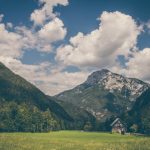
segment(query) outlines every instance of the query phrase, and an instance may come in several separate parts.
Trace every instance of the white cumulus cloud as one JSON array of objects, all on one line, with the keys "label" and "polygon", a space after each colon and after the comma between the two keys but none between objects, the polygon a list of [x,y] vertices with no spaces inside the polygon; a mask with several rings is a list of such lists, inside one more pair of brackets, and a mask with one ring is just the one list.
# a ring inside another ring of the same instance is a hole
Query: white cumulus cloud
[{"label": "white cumulus cloud", "polygon": [[62,62],[67,65],[74,65],[80,67],[86,67],[84,66],[91,67],[100,67],[98,68],[105,67],[110,67],[116,64],[116,60],[119,55],[129,56],[127,55],[129,55],[131,50],[132,50],[136,47],[137,39],[137,38],[141,31],[141,27],[137,25],[133,18],[130,16],[117,11],[115,12],[103,12],[99,19],[100,23],[99,28],[95,30],[88,34],[84,34],[80,32],[75,36],[71,38],[70,37],[70,42],[68,45],[64,45],[58,48],[57,53],[56,60]]},{"label": "white cumulus cloud", "polygon": [[22,52],[22,48],[24,47],[24,45],[21,39],[22,38],[21,35],[20,35],[17,33],[13,32],[9,32],[6,28],[5,24],[1,23],[0,26],[0,54],[1,56],[10,57],[16,58],[21,57],[23,50]]},{"label": "white cumulus cloud", "polygon": [[34,10],[34,11],[31,15],[30,20],[34,22],[34,25],[43,25],[45,22],[50,20],[56,17],[57,15],[58,14],[53,12],[53,8],[58,5],[62,5],[64,6],[68,5],[68,0],[39,0],[39,4],[43,6],[42,7],[38,9]]},{"label": "white cumulus cloud", "polygon": [[[66,29],[62,20],[58,17],[57,13],[53,13],[53,8],[59,4],[65,6],[68,4],[68,0],[39,0],[41,8],[35,10],[31,15],[31,19],[34,24],[34,28],[28,28],[25,26],[15,26],[11,23],[2,24],[3,15],[0,15],[0,61],[4,63],[8,67],[16,73],[20,75],[38,87],[47,94],[54,95],[65,90],[67,90],[85,81],[90,72],[85,70],[89,67],[93,67],[93,70],[99,68],[108,68],[118,73],[124,72],[127,76],[134,77],[142,79],[146,81],[150,81],[149,73],[150,59],[150,48],[146,48],[140,51],[137,51],[136,47],[138,35],[142,32],[142,27],[137,25],[134,19],[130,16],[117,11],[118,12],[103,12],[101,16],[99,17],[100,23],[98,28],[87,34],[80,32],[75,36],[70,38],[69,44],[64,45],[60,46],[57,50],[56,59],[56,64],[52,64],[49,62],[41,62],[43,63],[28,65],[30,64],[24,64],[21,62],[21,58],[26,50],[32,50],[32,49],[43,52],[51,52],[53,49],[53,44],[56,42],[64,39],[67,33],[67,29]],[[122,69],[119,65],[116,60],[119,55],[125,56],[128,60],[126,64],[127,69]],[[70,72],[64,71],[64,67],[69,65],[73,65],[81,68],[84,70],[77,72]],[[131,53],[133,57],[128,57]],[[37,24],[39,26],[36,28]]]},{"label": "white cumulus cloud", "polygon": [[127,76],[133,77],[141,79],[150,83],[150,48],[146,48],[142,50],[134,53],[132,58],[130,58],[126,65],[127,65],[127,69],[125,71]]},{"label": "white cumulus cloud", "polygon": [[44,40],[44,41],[51,42],[55,42],[61,40],[63,40],[66,35],[67,31],[65,27],[64,29],[64,25],[63,22],[58,18],[53,19],[51,22],[50,22],[43,26],[39,32],[38,30],[39,38],[40,38]]}]

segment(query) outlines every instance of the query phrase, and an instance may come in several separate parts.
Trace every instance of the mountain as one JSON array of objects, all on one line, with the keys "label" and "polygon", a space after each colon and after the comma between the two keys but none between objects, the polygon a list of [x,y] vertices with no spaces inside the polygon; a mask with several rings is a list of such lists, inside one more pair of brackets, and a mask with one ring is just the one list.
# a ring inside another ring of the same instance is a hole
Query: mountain
[{"label": "mountain", "polygon": [[[85,82],[80,85],[79,85],[72,89],[61,93],[55,96],[57,102],[64,107],[65,110],[70,113],[75,114],[76,110],[70,109],[70,105],[67,105],[67,103],[72,105],[89,113],[98,121],[102,123],[107,121],[107,120],[113,116],[119,116],[126,112],[130,111],[134,105],[138,97],[145,91],[150,87],[150,85],[140,80],[133,78],[128,78],[118,74],[110,72],[110,71],[106,69],[101,69],[103,70],[97,71],[95,72],[90,75]],[[66,103],[66,105],[62,104],[60,103]]]},{"label": "mountain", "polygon": [[135,130],[137,132],[146,133],[150,134],[150,88],[149,88],[139,96],[136,101],[132,109],[128,112],[127,113],[124,117],[123,115],[124,120],[128,123],[129,130]]},{"label": "mountain", "polygon": [[[19,130],[24,131],[25,129],[18,129],[16,123],[13,119],[17,116],[24,124],[27,122],[23,121],[25,117],[29,117],[27,118],[32,122],[36,121],[32,119],[33,115],[30,114],[39,114],[40,118],[38,119],[42,119],[44,114],[45,115],[50,116],[50,119],[56,122],[59,124],[59,122],[67,121],[71,121],[73,119],[66,112],[58,103],[54,101],[52,97],[47,96],[37,88],[33,85],[18,75],[14,73],[1,63],[0,64],[0,102],[1,106],[0,119],[0,131],[4,131],[11,130],[11,127],[9,127],[8,128],[9,124],[13,124],[14,128],[14,131]],[[23,117],[23,113],[27,113],[28,116],[24,116]],[[43,120],[43,125],[40,126],[44,126],[44,121],[46,120]],[[33,123],[33,125],[37,126],[38,125]],[[7,123],[7,127],[6,126]],[[21,128],[21,124],[20,127]]]},{"label": "mountain", "polygon": [[72,118],[73,120],[70,122],[66,124],[66,129],[77,130],[95,130],[96,122],[96,120],[94,116],[86,110],[75,105],[71,103],[62,101],[62,100],[55,99],[67,112]]},{"label": "mountain", "polygon": [[38,132],[45,132],[51,130],[65,129],[102,130],[110,130],[110,124],[116,117],[120,117],[123,121],[127,123],[128,130],[133,131],[137,131],[143,133],[150,133],[150,110],[150,85],[140,80],[132,78],[128,78],[118,74],[113,73],[108,70],[104,69],[93,73],[89,76],[85,82],[68,91],[65,91],[53,97],[46,95],[33,85],[18,75],[14,73],[4,65],[0,62],[0,103],[1,107],[0,112],[0,131],[3,132],[13,131]]}]

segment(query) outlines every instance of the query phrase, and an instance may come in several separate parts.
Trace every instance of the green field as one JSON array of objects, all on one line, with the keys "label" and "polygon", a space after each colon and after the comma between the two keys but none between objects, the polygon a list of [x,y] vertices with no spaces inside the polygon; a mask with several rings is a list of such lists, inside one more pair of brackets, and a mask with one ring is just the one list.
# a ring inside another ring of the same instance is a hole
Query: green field
[{"label": "green field", "polygon": [[91,132],[71,131],[56,131],[58,132],[40,133],[0,133],[0,150],[150,150],[150,138],[146,137],[139,137],[128,135],[111,134],[107,133]]}]

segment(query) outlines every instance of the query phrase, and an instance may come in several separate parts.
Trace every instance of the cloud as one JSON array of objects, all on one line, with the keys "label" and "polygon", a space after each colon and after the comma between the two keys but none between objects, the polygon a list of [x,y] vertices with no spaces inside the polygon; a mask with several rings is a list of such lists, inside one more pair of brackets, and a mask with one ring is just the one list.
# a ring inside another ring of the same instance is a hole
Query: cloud
[{"label": "cloud", "polygon": [[[5,15],[0,15],[0,61],[4,63],[8,67],[16,73],[20,75],[29,81],[37,86],[47,94],[56,94],[58,91],[66,89],[75,85],[76,81],[78,81],[80,76],[78,73],[78,78],[70,73],[58,71],[59,66],[53,65],[49,62],[45,62],[37,64],[31,65],[22,63],[21,60],[25,52],[31,50],[35,50],[47,53],[51,52],[54,49],[53,44],[56,42],[64,39],[67,33],[67,29],[64,26],[63,21],[58,18],[58,14],[53,12],[53,8],[58,5],[62,5],[66,6],[69,2],[66,0],[38,0],[42,7],[34,11],[31,15],[31,19],[35,25],[41,25],[37,28],[33,28],[36,26],[29,28],[25,26],[15,26],[9,22],[5,24],[1,22],[4,16]],[[69,76],[72,78],[72,82],[63,84],[64,82]],[[41,19],[42,21],[37,22],[43,14],[44,19]],[[55,76],[60,78],[54,80]],[[57,74],[56,72],[57,69]],[[82,79],[82,74],[81,77]]]},{"label": "cloud", "polygon": [[22,38],[21,35],[20,35],[17,33],[13,32],[9,32],[6,28],[5,24],[2,24],[1,22],[0,27],[0,50],[1,56],[10,57],[17,58],[22,56],[23,52],[21,49],[25,46],[24,45],[21,39]]},{"label": "cloud", "polygon": [[67,32],[65,27],[64,29],[64,25],[63,23],[59,18],[55,18],[55,19],[45,25],[38,33],[40,38],[44,40],[50,42],[48,41],[54,42],[64,39],[64,38]]},{"label": "cloud", "polygon": [[55,18],[57,15],[58,14],[53,12],[53,8],[58,5],[62,5],[64,6],[68,5],[68,0],[39,0],[39,4],[42,5],[42,8],[36,9],[31,15],[30,20],[33,21],[35,26],[40,25],[46,24],[45,23],[46,21],[50,21],[50,20]]},{"label": "cloud", "polygon": [[[38,41],[40,42],[36,42],[41,44],[39,45],[41,45],[39,50],[42,51],[48,52],[51,51],[52,47],[52,43],[55,42],[59,41],[64,39],[67,33],[67,29],[65,28],[63,23],[60,19],[56,17],[56,18],[51,21],[43,26],[37,33],[36,37],[38,37]],[[43,44],[43,48],[41,47]]]},{"label": "cloud", "polygon": [[[129,76],[133,76],[134,72],[137,77],[138,77],[147,81],[150,80],[149,76],[148,67],[150,66],[149,61],[149,48],[145,49],[141,51],[135,51],[136,47],[137,39],[142,30],[141,26],[138,26],[132,17],[124,14],[120,12],[103,12],[99,19],[100,21],[99,28],[95,30],[88,34],[84,34],[80,32],[75,36],[70,38],[70,43],[66,45],[62,45],[57,49],[56,64],[53,64],[49,62],[41,62],[43,63],[28,65],[30,64],[24,64],[21,62],[21,58],[26,50],[35,50],[47,53],[47,52],[51,52],[54,48],[54,43],[64,39],[67,33],[67,29],[65,28],[62,20],[58,18],[58,14],[53,12],[53,8],[58,5],[62,5],[66,6],[69,2],[66,0],[39,0],[41,8],[37,9],[31,15],[31,19],[34,24],[33,28],[29,28],[25,26],[14,26],[13,24],[9,23],[4,24],[0,22],[0,54],[0,61],[4,63],[8,67],[16,73],[20,75],[41,89],[45,93],[50,95],[54,95],[65,90],[72,88],[86,80],[86,78],[92,70],[89,69],[101,68],[105,67],[115,71],[116,72],[125,72]],[[125,56],[128,60],[126,64],[127,69],[122,69],[118,62],[116,60],[119,55]],[[66,72],[64,68],[69,65],[73,65],[83,69],[82,71],[76,72]],[[2,21],[3,16],[0,16],[0,20]],[[128,57],[131,53],[133,57]]]},{"label": "cloud", "polygon": [[59,18],[55,18],[55,19],[44,25],[41,29],[36,32],[35,31],[28,28],[24,26],[19,27],[15,27],[15,31],[21,36],[22,41],[24,44],[24,49],[28,50],[29,48],[30,50],[34,49],[38,51],[49,53],[50,52],[53,50],[53,43],[57,42],[64,39],[67,33],[67,29],[65,28],[63,23]]},{"label": "cloud", "polygon": [[55,66],[48,62],[43,62],[39,64],[31,65],[23,64],[20,60],[9,57],[4,57],[0,56],[0,61],[4,63],[5,65],[16,73],[23,77],[38,87],[44,92],[47,94],[52,95],[58,94],[58,93],[68,89],[72,88],[77,85],[83,82],[86,78],[89,73],[87,72],[79,72],[71,73],[64,71],[66,72],[62,72],[60,67],[59,66]]},{"label": "cloud", "polygon": [[9,27],[9,29],[13,28],[13,24],[10,22],[9,21],[6,25],[8,29]]},{"label": "cloud", "polygon": [[[34,25],[35,26],[31,29],[26,28],[28,27],[16,27],[17,31],[19,31],[21,35],[23,35],[27,42],[26,41],[26,45],[28,44],[27,48],[31,49],[35,49],[42,52],[51,52],[53,49],[53,43],[64,39],[67,33],[67,29],[65,28],[62,20],[58,18],[58,16],[56,12],[53,12],[54,7],[58,5],[62,5],[64,6],[68,5],[68,0],[38,0],[39,4],[41,7],[41,8],[34,10],[31,16],[30,20],[33,21]],[[39,27],[37,28],[33,28],[38,25]]]},{"label": "cloud", "polygon": [[89,73],[90,72],[85,72],[83,71],[79,72],[75,72],[73,73],[65,71],[66,72],[57,71],[59,72],[52,73],[48,76],[45,77],[45,75],[42,79],[42,82],[36,85],[38,86],[42,89],[44,89],[45,93],[49,94],[50,95],[54,95],[66,90],[71,89],[85,81]]},{"label": "cloud", "polygon": [[138,78],[148,82],[150,83],[150,71],[149,73],[150,67],[150,48],[146,48],[142,50],[134,53],[132,58],[130,58],[126,65],[127,65],[127,69],[125,71],[126,75],[132,77]]},{"label": "cloud", "polygon": [[[28,28],[25,26],[12,26],[14,25],[10,22],[6,23],[6,26],[5,24],[1,22],[4,16],[2,13],[0,16],[0,48],[1,56],[16,58],[21,58],[23,55],[24,51],[29,50],[35,50],[48,53],[52,51],[53,49],[53,43],[64,39],[67,33],[67,29],[65,28],[63,23],[58,17],[54,17],[53,19],[46,23],[37,30],[35,30],[32,28]],[[59,4],[67,4],[67,1],[53,1],[49,1],[41,0],[40,3],[44,3],[44,6],[42,7],[46,7],[47,10],[49,5],[50,2],[51,2],[52,6],[55,6]],[[53,9],[53,7],[52,7],[49,9]]]},{"label": "cloud", "polygon": [[97,68],[107,67],[107,68],[115,65],[116,64],[116,60],[119,55],[123,55],[127,57],[130,53],[136,46],[137,40],[138,35],[141,33],[141,27],[137,25],[133,18],[130,16],[117,11],[115,12],[103,12],[99,19],[100,23],[99,28],[95,30],[88,34],[84,34],[80,32],[75,36],[70,38],[70,42],[68,45],[64,45],[58,48],[57,53],[56,60],[62,62],[67,65],[74,65],[80,67],[99,67]]}]

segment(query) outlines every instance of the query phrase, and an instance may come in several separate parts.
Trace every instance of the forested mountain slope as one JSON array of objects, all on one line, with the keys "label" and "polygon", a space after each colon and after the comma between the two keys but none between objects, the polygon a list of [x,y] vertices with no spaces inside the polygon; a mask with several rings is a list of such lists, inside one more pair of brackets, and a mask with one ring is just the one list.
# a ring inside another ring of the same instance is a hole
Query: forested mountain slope
[{"label": "forested mountain slope", "polygon": [[[60,105],[55,102],[52,98],[47,96],[37,88],[33,85],[18,75],[14,73],[1,63],[0,64],[0,102],[1,106],[0,119],[0,130],[6,130],[4,131],[10,130],[27,130],[29,129],[22,129],[21,125],[22,126],[26,125],[27,119],[29,124],[33,124],[33,126],[37,126],[36,122],[35,124],[33,123],[37,121],[33,119],[36,118],[36,112],[37,114],[37,118],[39,114],[39,121],[37,120],[39,123],[41,119],[42,119],[44,114],[42,113],[46,113],[47,117],[46,116],[47,119],[49,115],[49,120],[54,120],[58,127],[61,128],[61,121],[59,120],[67,121],[71,121],[72,119]],[[43,125],[37,125],[39,126],[43,126],[44,129],[44,124],[48,124],[49,123],[44,123],[45,120],[43,120]],[[15,128],[11,129],[11,126],[15,126],[13,127]],[[20,120],[20,125],[18,125],[19,123],[19,118]],[[37,130],[33,127],[34,129],[32,130]],[[40,127],[41,129],[42,131],[42,127]]]}]

